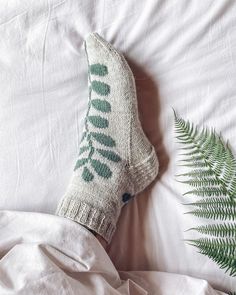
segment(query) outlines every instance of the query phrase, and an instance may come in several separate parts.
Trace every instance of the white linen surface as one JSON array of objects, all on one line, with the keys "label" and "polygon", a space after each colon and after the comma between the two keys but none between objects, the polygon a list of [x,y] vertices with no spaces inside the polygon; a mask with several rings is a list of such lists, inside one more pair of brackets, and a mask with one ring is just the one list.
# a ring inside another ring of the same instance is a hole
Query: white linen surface
[{"label": "white linen surface", "polygon": [[236,279],[227,275],[214,263],[183,242],[184,238],[195,237],[183,231],[197,224],[198,219],[183,214],[187,209],[180,204],[187,200],[180,195],[187,189],[175,181],[175,174],[179,172],[176,165],[178,152],[173,130],[173,113],[171,107],[175,108],[181,116],[201,125],[214,126],[218,132],[222,132],[223,137],[229,140],[236,155],[236,126],[235,122],[236,104],[236,85],[235,81],[236,69],[236,1],[226,0],[219,1],[207,0],[148,0],[144,1],[96,0],[2,0],[0,7],[0,147],[0,209],[53,213],[70,179],[78,151],[79,139],[87,102],[87,66],[83,46],[83,39],[91,32],[96,31],[119,50],[125,54],[135,75],[140,109],[140,116],[146,133],[156,147],[160,161],[160,175],[155,185],[126,206],[122,213],[116,234],[109,250],[110,257],[119,270],[156,270],[187,275],[208,280],[216,289],[227,291],[236,289]]},{"label": "white linen surface", "polygon": [[121,273],[122,280],[104,249],[95,237],[90,232],[80,225],[67,219],[51,215],[38,213],[31,213],[8,211],[0,211],[0,260],[0,294],[4,295],[13,294],[30,295],[28,294],[41,295],[49,294],[72,295],[86,294],[101,295],[115,294],[132,295],[171,295],[175,294],[188,295],[224,295],[225,293],[214,291],[206,281],[192,278],[187,276],[155,272],[125,272]]}]

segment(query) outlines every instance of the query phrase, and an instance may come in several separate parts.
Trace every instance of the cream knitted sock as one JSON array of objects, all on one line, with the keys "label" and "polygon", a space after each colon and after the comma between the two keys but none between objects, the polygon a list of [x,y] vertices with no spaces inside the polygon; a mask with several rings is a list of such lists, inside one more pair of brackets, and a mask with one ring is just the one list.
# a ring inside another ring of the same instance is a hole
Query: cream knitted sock
[{"label": "cream knitted sock", "polygon": [[83,135],[80,144],[79,156],[75,166],[72,180],[65,195],[59,205],[56,214],[71,219],[89,228],[102,236],[107,242],[111,241],[122,206],[126,203],[136,194],[140,192],[154,180],[158,171],[158,161],[154,149],[143,132],[138,116],[138,112],[134,77],[124,57],[120,54],[108,43],[100,37],[96,32],[86,38],[85,49],[87,54],[89,71],[89,100]]}]

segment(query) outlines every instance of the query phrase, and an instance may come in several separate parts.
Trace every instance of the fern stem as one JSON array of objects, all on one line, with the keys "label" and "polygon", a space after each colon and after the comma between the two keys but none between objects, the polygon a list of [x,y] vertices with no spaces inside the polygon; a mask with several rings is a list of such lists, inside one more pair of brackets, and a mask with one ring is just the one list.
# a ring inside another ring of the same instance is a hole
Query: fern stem
[{"label": "fern stem", "polygon": [[[86,138],[88,142],[88,146],[90,147],[90,150],[88,158],[89,160],[91,159],[95,149],[94,150],[93,144],[91,138],[91,136],[87,133],[89,133],[88,126],[88,117],[91,107],[91,92],[92,94],[91,79],[90,72],[88,72],[89,91],[89,97],[88,108],[86,113],[85,122],[85,126]],[[85,43],[86,58],[87,58],[88,69],[90,67],[88,57],[86,45]]]}]

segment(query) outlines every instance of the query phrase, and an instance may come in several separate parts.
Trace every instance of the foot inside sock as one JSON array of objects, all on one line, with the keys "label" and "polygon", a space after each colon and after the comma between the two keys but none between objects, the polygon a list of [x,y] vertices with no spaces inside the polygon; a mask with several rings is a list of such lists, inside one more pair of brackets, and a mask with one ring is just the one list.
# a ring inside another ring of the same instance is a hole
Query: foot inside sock
[{"label": "foot inside sock", "polygon": [[158,171],[158,163],[154,148],[149,142],[142,129],[138,116],[137,102],[134,77],[124,57],[115,50],[111,45],[101,38],[98,34],[94,33],[87,38],[85,45],[88,61],[89,102],[85,122],[84,131],[80,145],[79,156],[75,166],[73,177],[68,189],[57,210],[57,214],[74,220],[88,227],[102,236],[107,242],[111,241],[122,206],[126,203],[136,194],[141,191],[154,180]]}]

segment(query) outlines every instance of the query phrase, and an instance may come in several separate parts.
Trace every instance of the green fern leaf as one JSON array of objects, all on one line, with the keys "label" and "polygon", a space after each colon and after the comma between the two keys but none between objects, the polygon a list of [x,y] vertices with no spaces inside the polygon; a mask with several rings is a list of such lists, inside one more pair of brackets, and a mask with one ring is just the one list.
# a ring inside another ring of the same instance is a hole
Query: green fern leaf
[{"label": "green fern leaf", "polygon": [[196,149],[196,145],[192,144],[187,146],[181,147],[181,150],[187,150],[194,151],[192,150]]},{"label": "green fern leaf", "polygon": [[197,188],[191,191],[186,192],[184,195],[192,195],[208,197],[215,196],[227,196],[227,191],[224,189],[212,187],[207,187],[203,188]]},{"label": "green fern leaf", "polygon": [[233,201],[229,198],[223,197],[219,197],[213,198],[215,197],[211,197],[207,198],[201,199],[195,202],[185,204],[183,205],[194,206],[199,208],[203,208],[211,210],[219,209],[224,208],[232,208],[235,206]]},{"label": "green fern leaf", "polygon": [[201,218],[222,221],[217,223],[197,226],[190,229],[196,231],[202,235],[214,237],[215,238],[203,238],[196,240],[188,240],[190,244],[198,248],[200,253],[207,256],[218,264],[222,268],[232,276],[236,275],[236,174],[236,161],[228,144],[225,144],[220,136],[213,130],[209,131],[206,127],[201,131],[191,123],[187,122],[180,118],[175,114],[175,123],[177,138],[182,145],[181,150],[183,150],[181,164],[189,170],[176,176],[182,178],[180,182],[192,186],[194,189],[185,193],[184,195],[204,197],[199,200],[185,204],[183,205],[193,206],[194,210],[185,213]]},{"label": "green fern leaf", "polygon": [[198,179],[199,178],[210,177],[214,175],[214,172],[212,170],[208,169],[205,170],[201,169],[196,169],[192,170],[186,173],[183,173],[176,176],[179,177],[183,176],[190,177],[194,177]]},{"label": "green fern leaf", "polygon": [[195,148],[192,149],[192,150],[186,153],[184,153],[178,154],[181,156],[192,156],[199,155],[199,151]]},{"label": "green fern leaf", "polygon": [[236,226],[233,224],[227,223],[223,223],[221,224],[210,224],[189,229],[189,230],[193,230],[198,232],[202,234],[208,235],[216,237],[220,237],[225,238],[225,237],[230,238],[236,238]]},{"label": "green fern leaf", "polygon": [[190,162],[204,162],[204,158],[200,153],[196,153],[190,157],[183,159],[180,161],[188,163],[188,162],[192,163]]},{"label": "green fern leaf", "polygon": [[204,187],[215,186],[219,186],[220,184],[218,180],[213,178],[203,178],[203,177],[199,179],[197,178],[198,179],[193,178],[185,181],[181,181],[181,182],[189,185],[195,187]]},{"label": "green fern leaf", "polygon": [[[195,161],[194,163],[194,161],[191,163],[180,165],[178,166],[183,166],[191,168],[204,168],[208,167],[208,164],[206,162],[202,161]],[[182,162],[185,160],[181,160]]]},{"label": "green fern leaf", "polygon": [[197,217],[208,219],[212,219],[217,220],[215,219],[226,220],[236,220],[236,208],[215,208],[214,211],[210,210],[203,208],[205,209],[200,208],[202,209],[198,209],[187,212],[184,214],[191,214]]},{"label": "green fern leaf", "polygon": [[236,276],[236,243],[235,239],[225,239],[217,238],[219,239],[200,238],[202,239],[194,240],[187,240],[188,243],[198,248],[200,253],[208,256],[220,266],[220,268],[226,268],[226,272],[230,271],[229,272],[231,276]]}]

